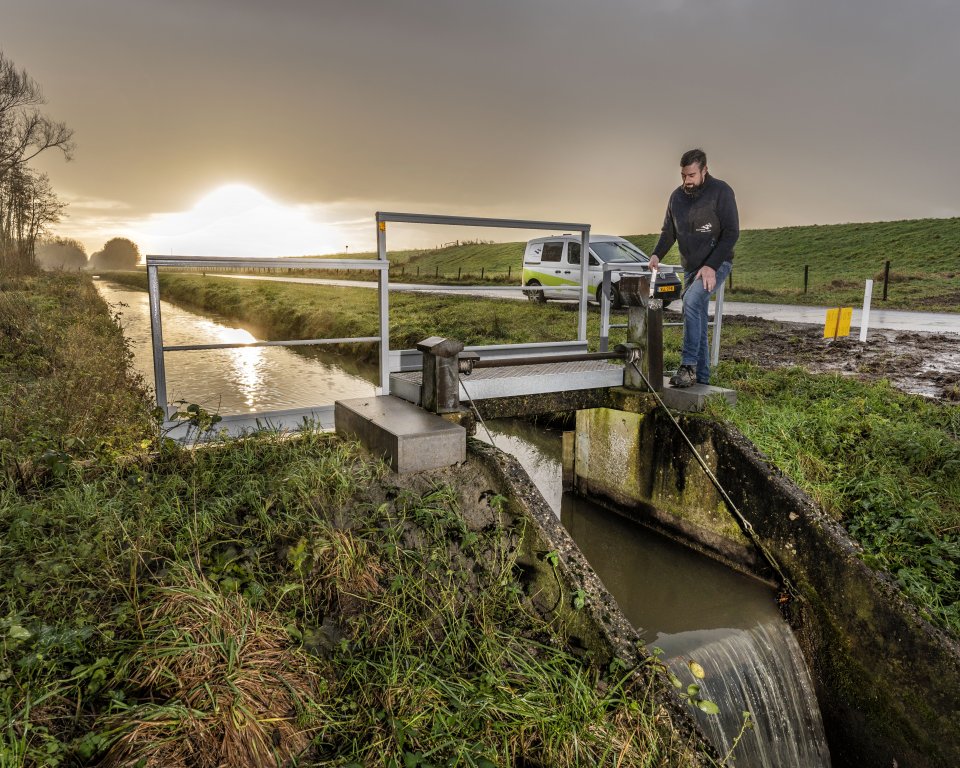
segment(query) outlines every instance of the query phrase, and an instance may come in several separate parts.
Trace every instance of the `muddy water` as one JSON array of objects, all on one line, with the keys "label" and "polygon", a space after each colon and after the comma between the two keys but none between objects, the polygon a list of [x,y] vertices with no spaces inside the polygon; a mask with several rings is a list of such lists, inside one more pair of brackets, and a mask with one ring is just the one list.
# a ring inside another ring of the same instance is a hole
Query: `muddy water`
[{"label": "muddy water", "polygon": [[[685,686],[695,682],[702,686],[702,695],[720,706],[720,716],[708,715],[695,708],[690,709],[722,755],[732,750],[742,725],[744,710],[751,712],[756,727],[745,732],[734,750],[738,766],[777,767],[790,765],[826,768],[831,763],[813,687],[798,645],[775,606],[775,591],[765,584],[731,570],[675,542],[577,496],[561,493],[561,433],[517,420],[500,420],[487,423],[495,445],[518,458],[631,623],[642,631],[648,646],[661,648],[672,670]],[[694,680],[687,665],[693,659],[707,670],[706,680]],[[477,437],[487,439],[481,428]]]},{"label": "muddy water", "polygon": [[[208,410],[225,415],[300,408],[333,403],[335,399],[375,395],[376,367],[367,365],[358,365],[343,357],[322,353],[313,348],[254,347],[219,350],[166,352],[165,357],[168,399],[172,405],[181,401],[199,404]],[[148,295],[144,292],[100,280],[95,283],[101,295],[119,314],[124,333],[130,341],[136,369],[150,385],[154,380]],[[248,332],[216,317],[196,314],[162,300],[161,313],[165,345],[213,343],[244,343],[258,340]]]}]

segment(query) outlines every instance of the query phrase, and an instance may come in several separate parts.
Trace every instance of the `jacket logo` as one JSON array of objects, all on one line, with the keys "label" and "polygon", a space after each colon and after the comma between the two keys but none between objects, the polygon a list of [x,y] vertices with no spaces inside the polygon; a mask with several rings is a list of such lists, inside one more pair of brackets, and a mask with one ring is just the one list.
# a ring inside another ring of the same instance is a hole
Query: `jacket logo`
[{"label": "jacket logo", "polygon": [[710,233],[712,230],[712,223],[709,222],[696,229],[696,232],[703,233]]}]

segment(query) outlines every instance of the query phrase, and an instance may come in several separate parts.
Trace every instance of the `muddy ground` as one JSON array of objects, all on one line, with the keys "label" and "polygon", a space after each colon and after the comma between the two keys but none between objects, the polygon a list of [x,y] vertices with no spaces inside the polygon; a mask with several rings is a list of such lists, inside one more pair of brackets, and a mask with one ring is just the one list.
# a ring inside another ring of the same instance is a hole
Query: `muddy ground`
[{"label": "muddy ground", "polygon": [[953,402],[960,402],[960,335],[886,330],[870,330],[866,343],[859,342],[858,329],[852,329],[851,337],[828,340],[823,338],[823,326],[776,322],[754,317],[731,317],[724,320],[724,325],[750,328],[756,332],[747,340],[721,346],[721,359],[751,362],[766,367],[798,365],[812,372],[836,372],[869,380],[888,379],[892,385],[904,391]]}]

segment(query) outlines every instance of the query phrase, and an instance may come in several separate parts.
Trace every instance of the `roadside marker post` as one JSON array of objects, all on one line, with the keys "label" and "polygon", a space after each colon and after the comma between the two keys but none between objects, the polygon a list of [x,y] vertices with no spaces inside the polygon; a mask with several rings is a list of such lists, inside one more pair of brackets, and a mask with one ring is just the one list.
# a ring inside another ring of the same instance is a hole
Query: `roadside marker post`
[{"label": "roadside marker post", "polygon": [[869,317],[872,297],[873,279],[866,279],[863,306],[861,320],[859,340],[862,343],[866,341],[869,322]]},{"label": "roadside marker post", "polygon": [[849,336],[852,314],[852,308],[848,307],[838,307],[829,309],[827,311],[824,333],[824,338],[835,341],[839,337],[844,337]]}]

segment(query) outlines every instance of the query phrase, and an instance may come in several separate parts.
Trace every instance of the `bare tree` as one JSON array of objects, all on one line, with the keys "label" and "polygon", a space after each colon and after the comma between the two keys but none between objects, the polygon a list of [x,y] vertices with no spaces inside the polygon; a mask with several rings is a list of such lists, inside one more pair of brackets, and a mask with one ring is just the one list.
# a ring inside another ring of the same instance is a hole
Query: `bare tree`
[{"label": "bare tree", "polygon": [[28,163],[39,154],[50,149],[60,150],[68,161],[74,148],[72,131],[64,123],[51,120],[38,110],[45,102],[40,86],[22,69],[18,69],[0,50],[0,265],[21,270],[33,267],[36,241],[48,225],[57,222],[65,207],[53,192],[47,177],[30,169]]},{"label": "bare tree", "polygon": [[14,167],[25,164],[42,152],[51,149],[59,149],[69,160],[74,148],[73,131],[62,122],[53,121],[41,113],[38,107],[46,103],[40,87],[23,69],[19,69],[0,50],[0,179]]}]

